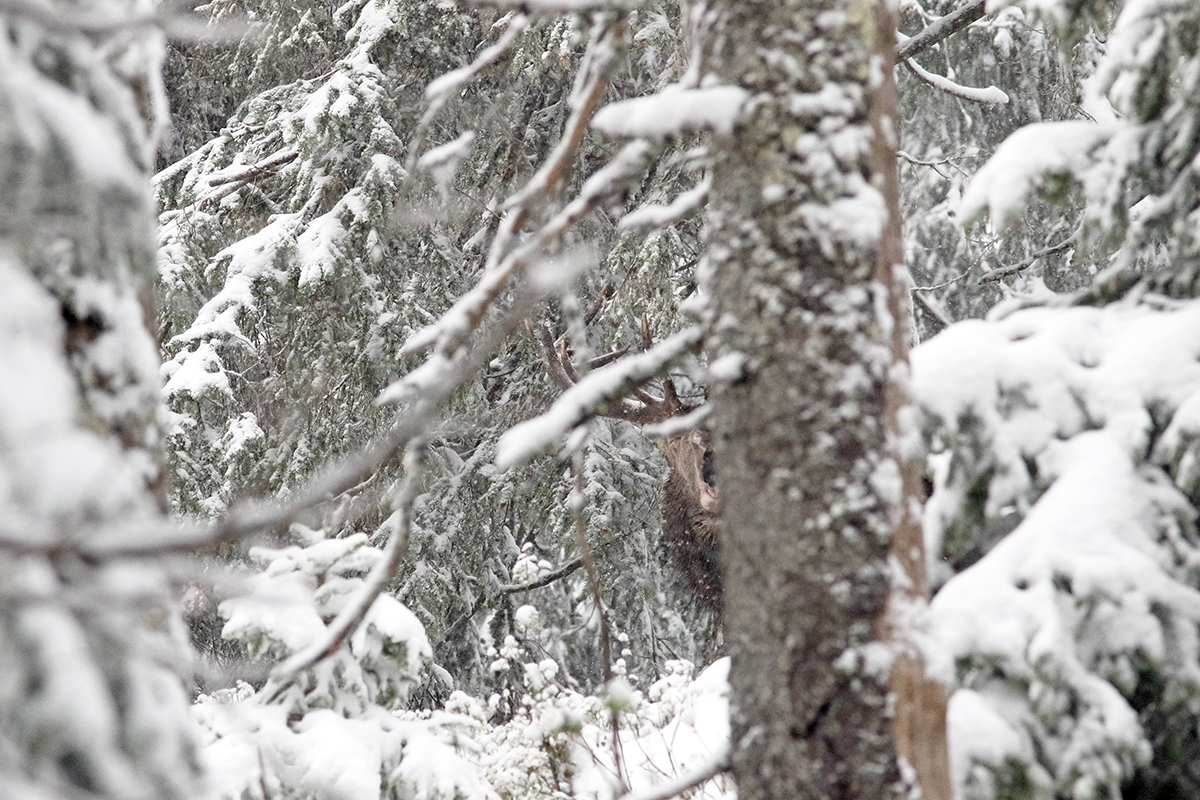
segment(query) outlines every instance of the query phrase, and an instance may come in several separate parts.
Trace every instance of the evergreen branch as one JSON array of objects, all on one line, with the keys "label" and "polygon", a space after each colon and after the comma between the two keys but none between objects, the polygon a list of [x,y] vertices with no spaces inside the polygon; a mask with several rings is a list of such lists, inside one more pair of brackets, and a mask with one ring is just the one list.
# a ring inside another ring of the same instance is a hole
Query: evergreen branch
[{"label": "evergreen branch", "polygon": [[[600,646],[602,662],[602,674],[607,687],[613,680],[613,665],[611,651],[611,627],[608,613],[603,600],[595,559],[587,537],[587,521],[584,514],[587,500],[586,495],[584,460],[584,440],[576,447],[572,457],[572,467],[574,486],[569,499],[569,503],[576,543],[579,550],[600,625]],[[628,787],[621,756],[619,729],[619,710],[615,705],[610,707],[610,714],[613,761],[619,788],[623,791]]]},{"label": "evergreen branch", "polygon": [[917,34],[898,45],[896,49],[896,60],[907,60],[919,54],[983,17],[986,9],[986,0],[971,0],[966,5],[932,22]]},{"label": "evergreen branch", "polygon": [[466,293],[436,322],[412,335],[404,345],[403,353],[410,354],[427,349],[436,343],[443,352],[453,353],[480,322],[490,306],[507,286],[551,242],[556,240],[608,195],[607,191],[587,197],[586,192],[601,174],[611,173],[610,167],[619,166],[629,147],[585,184],[584,193],[555,216],[525,245],[512,250],[512,245],[528,219],[533,204],[555,190],[563,180],[587,131],[588,125],[608,88],[609,76],[616,66],[615,58],[609,58],[616,37],[623,34],[623,25],[611,20],[603,27],[590,44],[570,99],[572,111],[559,142],[529,183],[504,203],[507,213],[490,249],[484,278],[471,290]]},{"label": "evergreen branch", "polygon": [[286,502],[243,501],[233,506],[225,516],[213,525],[178,524],[158,519],[111,528],[92,529],[84,539],[77,532],[0,530],[0,551],[22,554],[73,554],[96,560],[153,557],[172,554],[208,551],[289,524],[310,509],[354,488],[391,460],[395,454],[432,428],[438,411],[457,390],[479,373],[501,343],[523,322],[539,297],[534,291],[521,292],[508,311],[473,348],[423,374],[419,398],[402,413],[387,433],[315,475]]},{"label": "evergreen branch", "polygon": [[565,14],[580,14],[618,10],[635,10],[646,5],[638,0],[468,0],[476,5],[510,9],[518,9],[522,12],[542,16],[555,16]]},{"label": "evergreen branch", "polygon": [[[428,84],[424,94],[430,104],[417,126],[410,145],[406,166],[406,175],[413,172],[421,155],[423,142],[434,120],[457,90],[472,80],[487,67],[499,60],[528,27],[528,19],[523,15],[518,15],[509,20],[508,26],[496,43],[486,48],[468,65],[446,73]],[[386,227],[391,230],[395,224],[394,216]]]}]

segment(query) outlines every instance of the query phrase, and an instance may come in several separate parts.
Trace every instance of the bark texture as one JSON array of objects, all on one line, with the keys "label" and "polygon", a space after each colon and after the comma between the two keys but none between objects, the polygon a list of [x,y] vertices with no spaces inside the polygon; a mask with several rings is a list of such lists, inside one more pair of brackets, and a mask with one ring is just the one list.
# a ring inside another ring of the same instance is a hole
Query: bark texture
[{"label": "bark texture", "polygon": [[[891,367],[885,391],[884,421],[888,451],[897,465],[900,494],[891,500],[892,559],[899,572],[893,587],[887,635],[895,655],[889,683],[893,697],[893,732],[899,757],[911,767],[923,800],[952,800],[946,721],[947,687],[927,676],[925,660],[911,634],[925,622],[929,591],[921,522],[923,461],[910,387],[909,344],[912,339],[909,276],[904,268],[897,167],[898,129],[897,92],[894,80],[883,80],[868,93],[869,119],[873,133],[871,167],[872,183],[881,191],[888,213],[876,260],[876,282],[886,290],[890,320]],[[875,51],[883,76],[893,76],[896,20],[888,1],[877,1]]]},{"label": "bark texture", "polygon": [[725,0],[723,36],[713,50],[714,66],[723,82],[743,86],[750,94],[732,134],[716,143],[707,284],[716,305],[714,371],[724,380],[711,387],[716,455],[721,471],[726,643],[732,657],[733,768],[741,798],[843,799],[900,797],[907,792],[898,765],[889,709],[889,648],[882,643],[889,593],[890,505],[901,500],[901,474],[890,454],[884,421],[894,325],[876,272],[888,211],[872,152],[871,91],[891,78],[875,51],[881,42],[890,48],[893,33],[881,29],[871,0]]}]

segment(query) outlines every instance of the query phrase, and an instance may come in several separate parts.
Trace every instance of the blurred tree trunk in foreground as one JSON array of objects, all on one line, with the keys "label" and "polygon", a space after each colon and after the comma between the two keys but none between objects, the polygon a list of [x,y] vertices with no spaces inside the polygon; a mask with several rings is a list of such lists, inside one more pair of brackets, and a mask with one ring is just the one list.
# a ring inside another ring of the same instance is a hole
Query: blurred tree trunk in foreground
[{"label": "blurred tree trunk in foreground", "polygon": [[919,599],[926,589],[918,523],[920,476],[916,452],[902,453],[908,313],[900,246],[895,169],[896,117],[891,65],[895,22],[882,4],[826,0],[817,3],[727,2],[724,33],[715,46],[719,77],[750,93],[731,137],[717,140],[709,236],[709,286],[715,307],[717,345],[713,360],[716,451],[722,470],[727,641],[732,657],[733,768],[742,798],[878,798],[907,796],[897,751],[916,769],[927,798],[949,798],[944,729],[944,695],[938,686],[914,704],[906,692],[925,687],[920,660],[906,655],[895,663],[898,717],[894,734],[889,704],[889,551],[895,536],[910,578],[904,600]]}]

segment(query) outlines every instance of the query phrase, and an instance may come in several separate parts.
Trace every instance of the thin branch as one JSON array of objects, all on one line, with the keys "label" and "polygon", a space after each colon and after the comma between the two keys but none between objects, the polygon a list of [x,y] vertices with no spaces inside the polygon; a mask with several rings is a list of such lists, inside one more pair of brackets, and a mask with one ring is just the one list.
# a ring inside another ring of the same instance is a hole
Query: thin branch
[{"label": "thin branch", "polygon": [[669,800],[703,784],[720,774],[730,770],[730,757],[728,749],[718,754],[708,763],[673,780],[652,788],[637,792],[630,792],[620,796],[617,800]]},{"label": "thin branch", "polygon": [[921,53],[955,33],[963,29],[984,16],[986,9],[986,0],[971,0],[966,5],[930,23],[922,31],[899,44],[896,49],[897,60],[909,59]]},{"label": "thin branch", "polygon": [[897,155],[911,164],[915,166],[922,166],[929,167],[945,180],[950,180],[950,176],[944,172],[939,167],[952,162],[949,157],[937,161],[933,161],[918,159],[902,150],[897,150]]},{"label": "thin branch", "polygon": [[508,584],[499,586],[496,594],[501,595],[513,594],[545,587],[546,586],[572,574],[580,568],[584,563],[582,558],[577,558],[557,570],[550,572],[534,581],[524,584]]},{"label": "thin branch", "polygon": [[1067,239],[1036,252],[1019,262],[984,273],[980,278],[980,282],[997,282],[1010,275],[1016,274],[1026,269],[1043,257],[1057,253],[1072,247],[1076,239],[1076,234],[1072,234]]},{"label": "thin branch", "polygon": [[924,292],[933,291],[944,288],[960,281],[967,277],[974,266],[974,262],[969,268],[960,274],[941,283],[929,286],[914,286],[911,291],[918,292]]},{"label": "thin branch", "polygon": [[495,594],[480,597],[469,611],[465,613],[448,626],[443,633],[441,641],[445,641],[490,603],[502,596],[545,587],[572,574],[582,566],[583,562],[581,558],[577,558],[564,566],[527,584],[506,584],[500,586]]},{"label": "thin branch", "polygon": [[1007,94],[995,86],[980,88],[964,86],[943,76],[929,72],[911,59],[904,59],[902,62],[918,79],[935,88],[955,96],[974,102],[1000,105],[1009,103],[1009,98]]},{"label": "thin branch", "polygon": [[914,301],[939,322],[944,327],[949,327],[953,322],[938,303],[922,293],[914,291],[913,295]]}]

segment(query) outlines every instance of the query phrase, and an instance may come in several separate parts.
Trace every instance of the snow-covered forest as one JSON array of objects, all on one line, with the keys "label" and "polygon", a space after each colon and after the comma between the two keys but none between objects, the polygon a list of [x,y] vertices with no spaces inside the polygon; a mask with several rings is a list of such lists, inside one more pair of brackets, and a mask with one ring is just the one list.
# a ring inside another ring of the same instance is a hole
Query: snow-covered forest
[{"label": "snow-covered forest", "polygon": [[[1057,800],[1200,798],[1200,3],[1195,0],[634,0],[213,0],[194,9],[146,0],[0,0],[0,800],[618,800],[801,797]],[[928,692],[911,701],[897,676],[910,656]],[[933,764],[949,759],[945,787],[926,772],[912,737]],[[907,709],[932,726],[904,734]]]}]

